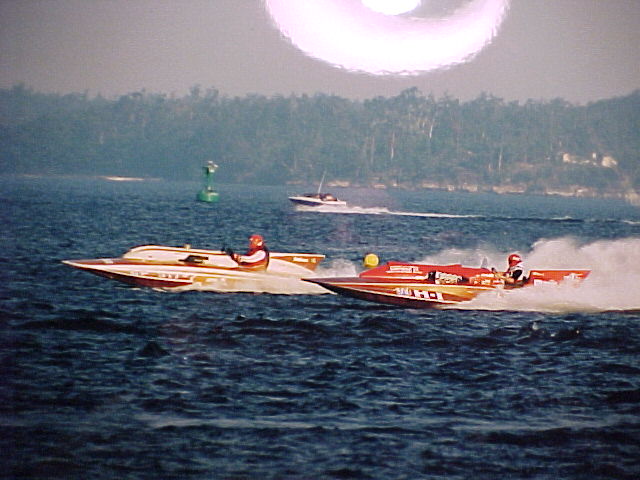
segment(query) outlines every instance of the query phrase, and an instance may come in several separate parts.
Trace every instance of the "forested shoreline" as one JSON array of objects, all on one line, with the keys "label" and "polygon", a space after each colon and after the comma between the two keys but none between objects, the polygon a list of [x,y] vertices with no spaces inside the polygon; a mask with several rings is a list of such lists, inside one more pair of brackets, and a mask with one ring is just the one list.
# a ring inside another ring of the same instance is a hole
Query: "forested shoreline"
[{"label": "forested shoreline", "polygon": [[486,93],[466,103],[447,95],[437,98],[413,88],[391,97],[351,100],[332,95],[271,96],[249,95],[242,97],[225,97],[216,90],[193,87],[189,94],[181,97],[140,91],[111,99],[83,94],[44,94],[21,85],[0,91],[0,174],[74,174],[199,179],[203,164],[212,160],[220,166],[216,177],[220,182],[257,184],[316,183],[326,171],[327,180],[344,185],[413,188],[440,188],[488,191],[622,196],[640,189],[640,89],[626,96],[594,102],[583,106],[557,99],[546,101],[508,102]]}]

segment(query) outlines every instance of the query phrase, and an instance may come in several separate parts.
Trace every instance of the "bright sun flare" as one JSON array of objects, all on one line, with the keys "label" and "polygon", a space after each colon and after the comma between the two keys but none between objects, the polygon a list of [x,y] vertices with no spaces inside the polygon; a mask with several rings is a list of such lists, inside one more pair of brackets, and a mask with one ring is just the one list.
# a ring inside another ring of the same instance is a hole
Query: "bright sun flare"
[{"label": "bright sun flare", "polygon": [[404,16],[400,14],[411,12],[424,3],[420,0],[264,0],[267,10],[283,36],[308,55],[349,71],[370,73],[376,75],[414,75],[451,66],[468,61],[492,41],[507,11],[510,0],[469,0],[446,17]]},{"label": "bright sun flare", "polygon": [[411,11],[420,6],[422,0],[362,0],[363,4],[370,9],[383,14],[392,15],[397,15]]}]

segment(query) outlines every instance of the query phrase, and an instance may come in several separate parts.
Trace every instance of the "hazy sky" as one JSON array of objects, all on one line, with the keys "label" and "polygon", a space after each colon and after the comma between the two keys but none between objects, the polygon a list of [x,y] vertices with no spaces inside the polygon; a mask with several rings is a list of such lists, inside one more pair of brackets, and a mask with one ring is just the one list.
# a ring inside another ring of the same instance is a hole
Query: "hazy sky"
[{"label": "hazy sky", "polygon": [[[150,92],[183,95],[193,86],[217,89],[225,95],[327,93],[352,98],[367,98],[394,95],[414,85],[424,93],[439,96],[446,92],[466,101],[484,91],[508,100],[549,99],[560,97],[573,102],[581,103],[627,94],[640,87],[640,0],[513,0],[493,41],[466,63],[416,76],[376,76],[335,67],[306,55],[284,38],[274,25],[261,0],[0,0],[0,87],[7,88],[21,82],[39,91],[65,93],[86,91],[111,97],[144,89]],[[468,5],[472,0],[423,0],[421,9],[412,13],[424,17],[435,12],[444,17],[449,10]],[[337,34],[336,23],[319,18],[308,28],[332,39]],[[361,0],[289,0],[294,4],[298,2],[355,2],[361,7]],[[407,17],[391,17],[400,21]]]}]

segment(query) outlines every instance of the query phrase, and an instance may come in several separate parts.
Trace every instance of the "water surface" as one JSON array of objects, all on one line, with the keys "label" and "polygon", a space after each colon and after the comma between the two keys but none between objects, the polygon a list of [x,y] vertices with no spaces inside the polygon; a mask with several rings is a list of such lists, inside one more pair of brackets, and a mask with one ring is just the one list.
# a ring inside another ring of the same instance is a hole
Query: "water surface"
[{"label": "water surface", "polygon": [[[161,182],[110,182],[99,179],[12,179],[0,180],[1,215],[0,262],[6,279],[0,291],[0,417],[3,478],[253,479],[580,478],[638,479],[640,451],[640,306],[639,279],[634,266],[640,265],[640,211],[618,201],[430,192],[337,190],[352,206],[342,212],[299,212],[285,199],[294,188],[220,186],[221,201],[214,205],[195,202],[198,184]],[[373,251],[384,260],[488,262],[501,269],[509,251],[522,252],[528,268],[569,266],[594,269],[593,277],[577,290],[486,299],[468,310],[408,310],[366,303],[333,295],[220,294],[209,292],[168,293],[126,286],[65,267],[61,259],[117,256],[133,245],[152,243],[242,250],[250,233],[263,233],[271,249],[325,253],[327,258],[320,272],[329,275],[358,271],[363,254]]]}]

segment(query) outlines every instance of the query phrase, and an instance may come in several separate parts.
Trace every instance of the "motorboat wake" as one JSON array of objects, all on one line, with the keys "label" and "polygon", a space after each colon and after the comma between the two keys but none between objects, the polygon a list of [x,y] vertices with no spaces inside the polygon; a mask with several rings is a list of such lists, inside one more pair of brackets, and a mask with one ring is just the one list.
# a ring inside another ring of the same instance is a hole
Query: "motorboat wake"
[{"label": "motorboat wake", "polygon": [[303,212],[328,213],[362,215],[380,215],[416,217],[431,218],[484,218],[480,215],[466,215],[442,213],[430,212],[420,212],[400,211],[390,210],[386,207],[365,207],[353,205],[337,205],[327,204],[311,206],[300,203],[295,207],[296,211]]}]

